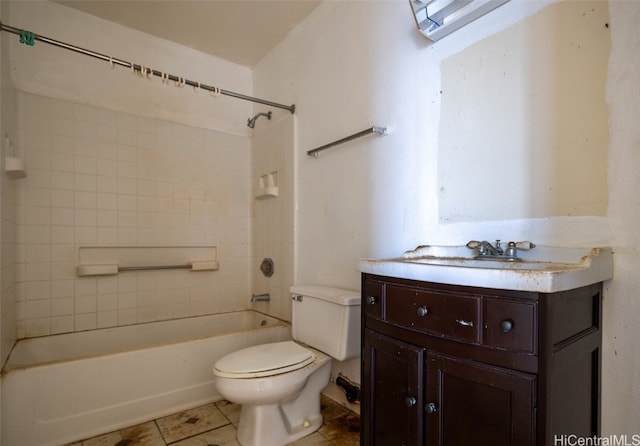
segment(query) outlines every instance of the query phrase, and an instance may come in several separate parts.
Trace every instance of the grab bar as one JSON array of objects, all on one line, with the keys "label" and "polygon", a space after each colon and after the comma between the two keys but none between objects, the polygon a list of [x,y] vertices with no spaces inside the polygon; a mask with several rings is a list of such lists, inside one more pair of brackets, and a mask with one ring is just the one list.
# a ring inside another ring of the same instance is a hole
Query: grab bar
[{"label": "grab bar", "polygon": [[334,146],[345,143],[358,138],[374,133],[384,136],[388,134],[386,127],[373,126],[349,136],[332,142],[324,145],[312,150],[307,151],[307,155],[317,158],[319,152],[327,149]]},{"label": "grab bar", "polygon": [[177,269],[188,269],[192,271],[210,271],[219,269],[219,263],[216,261],[195,261],[189,264],[173,265],[132,266],[122,266],[111,264],[89,265],[78,265],[76,269],[76,273],[78,277],[91,276],[115,275],[121,272],[132,271],[166,270]]}]

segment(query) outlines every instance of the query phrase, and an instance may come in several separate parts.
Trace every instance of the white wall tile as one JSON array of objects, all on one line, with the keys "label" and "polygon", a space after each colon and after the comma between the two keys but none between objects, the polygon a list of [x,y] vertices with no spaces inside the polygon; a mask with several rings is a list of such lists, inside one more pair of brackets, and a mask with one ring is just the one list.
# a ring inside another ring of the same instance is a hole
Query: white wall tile
[{"label": "white wall tile", "polygon": [[[64,190],[54,189],[50,191],[46,191],[46,196],[45,200],[53,207],[64,208],[74,208],[75,204],[75,194],[73,190]],[[34,204],[32,200],[28,199],[32,204]],[[35,200],[36,203],[39,200]]]},{"label": "white wall tile", "polygon": [[72,226],[74,223],[74,214],[71,209],[59,208],[51,208],[51,221],[52,225],[61,226]]},{"label": "white wall tile", "polygon": [[114,327],[118,325],[118,310],[109,310],[107,311],[99,311],[97,314],[97,328],[103,328]]},{"label": "white wall tile", "polygon": [[68,315],[73,315],[75,312],[75,299],[72,297],[65,297],[63,298],[53,299],[51,305],[51,313],[52,317]]},{"label": "white wall tile", "polygon": [[53,226],[50,228],[51,234],[50,239],[51,243],[58,244],[67,244],[74,243],[75,238],[74,235],[74,227],[68,226]]},{"label": "white wall tile", "polygon": [[53,262],[51,265],[51,276],[52,280],[71,280],[75,278],[75,262]]},{"label": "white wall tile", "polygon": [[51,286],[50,282],[46,281],[30,281],[25,283],[25,300],[36,300],[49,299],[51,296]]},{"label": "white wall tile", "polygon": [[[15,265],[16,291],[20,304],[18,330],[23,335],[32,336],[190,316],[246,307],[245,297],[249,295],[248,274],[252,199],[250,195],[250,157],[248,139],[74,103],[20,93],[22,103],[20,141],[30,167],[30,177],[16,189],[17,203],[15,217],[16,258],[20,261]],[[193,281],[190,272],[127,273],[112,277],[76,278],[75,272],[79,247],[90,245],[198,245],[213,242],[221,245],[219,256],[223,269],[211,274],[221,286],[212,287],[205,273]],[[235,301],[241,294],[242,303]]]},{"label": "white wall tile", "polygon": [[97,299],[96,295],[90,295],[86,296],[77,296],[75,299],[75,313],[89,313],[96,312],[97,308]]},{"label": "white wall tile", "polygon": [[58,171],[51,171],[51,188],[56,189],[73,190],[75,185],[75,176],[72,172]]},{"label": "white wall tile", "polygon": [[114,227],[98,227],[96,235],[96,243],[103,245],[115,245],[119,243],[118,229]]},{"label": "white wall tile", "polygon": [[70,332],[74,331],[75,326],[74,323],[75,315],[66,315],[62,316],[57,316],[51,317],[51,323],[50,328],[51,334],[58,334]]},{"label": "white wall tile", "polygon": [[82,278],[74,280],[74,296],[88,296],[97,294],[97,279],[93,278]]},{"label": "white wall tile", "polygon": [[74,195],[74,204],[76,208],[83,208],[88,209],[86,208],[95,209],[97,206],[97,195],[95,192],[81,191],[76,191]]},{"label": "white wall tile", "polygon": [[116,160],[109,159],[105,159],[97,158],[96,161],[96,173],[100,175],[117,176],[117,167],[118,165]]},{"label": "white wall tile", "polygon": [[64,300],[60,298],[72,297],[74,294],[74,280],[53,280],[51,283],[51,294],[54,299],[59,300]]},{"label": "white wall tile", "polygon": [[37,300],[28,300],[26,303],[26,319],[32,319],[49,317],[51,313],[51,303],[49,299],[41,299]]},{"label": "white wall tile", "polygon": [[25,337],[35,337],[49,335],[51,332],[51,317],[45,317],[43,318],[28,318],[24,319],[25,323]]},{"label": "white wall tile", "polygon": [[85,226],[83,227],[76,227],[74,233],[74,240],[76,244],[83,245],[89,245],[97,243],[97,227],[92,227]]},{"label": "white wall tile", "polygon": [[77,331],[92,330],[97,328],[97,316],[95,312],[91,313],[81,314],[76,313],[75,318],[75,330]]},{"label": "white wall tile", "polygon": [[63,116],[58,114],[52,114],[51,119],[51,129],[52,135],[65,136],[74,136],[74,121],[72,118]]},{"label": "white wall tile", "polygon": [[[51,145],[50,145],[52,153],[62,153],[70,155],[74,154],[74,147],[73,128],[72,126],[69,134],[55,134],[55,133],[51,135]],[[73,167],[71,164],[71,170]]]}]

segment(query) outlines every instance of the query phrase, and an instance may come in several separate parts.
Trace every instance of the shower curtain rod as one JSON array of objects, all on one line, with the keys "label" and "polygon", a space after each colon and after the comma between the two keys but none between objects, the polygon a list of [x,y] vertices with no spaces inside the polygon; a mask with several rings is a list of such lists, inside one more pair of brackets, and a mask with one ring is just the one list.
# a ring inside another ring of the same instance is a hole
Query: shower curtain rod
[{"label": "shower curtain rod", "polygon": [[21,42],[33,45],[35,41],[39,41],[78,53],[93,57],[110,63],[112,66],[117,65],[136,71],[143,75],[147,75],[152,74],[165,80],[170,81],[177,82],[183,85],[187,85],[209,91],[214,94],[220,94],[236,98],[282,109],[287,110],[293,115],[295,112],[295,104],[290,105],[285,105],[262,99],[253,97],[201,83],[157,70],[103,54],[33,33],[10,26],[5,24],[0,21],[0,31],[4,31],[21,36]]}]

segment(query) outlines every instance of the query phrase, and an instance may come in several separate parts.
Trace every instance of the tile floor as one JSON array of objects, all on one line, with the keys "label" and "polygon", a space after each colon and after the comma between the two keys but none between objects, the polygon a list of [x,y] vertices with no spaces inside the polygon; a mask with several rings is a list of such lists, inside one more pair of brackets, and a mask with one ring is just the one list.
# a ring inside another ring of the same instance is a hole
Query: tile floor
[{"label": "tile floor", "polygon": [[[219,401],[121,430],[67,445],[70,446],[237,446],[236,429],[240,413],[240,406],[226,401]],[[291,446],[359,446],[360,421],[358,415],[322,395],[321,403],[324,420],[323,426],[316,432],[291,444]]]}]

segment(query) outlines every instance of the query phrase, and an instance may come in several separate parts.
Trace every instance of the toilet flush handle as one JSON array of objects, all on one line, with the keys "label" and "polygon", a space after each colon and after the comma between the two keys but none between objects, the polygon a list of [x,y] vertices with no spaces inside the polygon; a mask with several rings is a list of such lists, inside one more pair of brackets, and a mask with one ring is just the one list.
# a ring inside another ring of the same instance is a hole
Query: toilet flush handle
[{"label": "toilet flush handle", "polygon": [[294,295],[292,298],[292,300],[299,302],[302,302],[303,300],[303,296],[301,295]]}]

